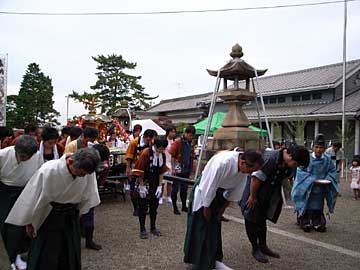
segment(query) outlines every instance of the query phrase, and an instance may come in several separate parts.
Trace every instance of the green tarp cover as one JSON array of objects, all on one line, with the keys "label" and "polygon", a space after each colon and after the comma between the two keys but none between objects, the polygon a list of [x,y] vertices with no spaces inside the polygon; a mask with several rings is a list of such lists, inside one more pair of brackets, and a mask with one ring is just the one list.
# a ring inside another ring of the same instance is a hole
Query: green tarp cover
[{"label": "green tarp cover", "polygon": [[[213,133],[216,129],[221,128],[221,126],[222,122],[225,117],[226,113],[222,112],[215,112],[213,116],[211,125],[209,133],[209,135],[213,135]],[[196,133],[197,135],[201,135],[205,133],[205,130],[207,126],[208,118],[206,118],[193,125],[196,129]],[[267,130],[261,129],[255,126],[250,125],[249,128],[260,133],[261,133],[262,136],[267,136],[268,134]]]}]

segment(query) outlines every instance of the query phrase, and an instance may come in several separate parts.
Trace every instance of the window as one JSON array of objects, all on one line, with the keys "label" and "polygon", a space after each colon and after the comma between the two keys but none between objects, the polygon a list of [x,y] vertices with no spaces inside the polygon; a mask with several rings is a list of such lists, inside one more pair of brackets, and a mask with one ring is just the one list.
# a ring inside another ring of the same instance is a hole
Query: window
[{"label": "window", "polygon": [[323,98],[322,97],[322,93],[313,93],[312,96],[313,99],[316,100]]},{"label": "window", "polygon": [[302,95],[302,100],[305,101],[310,100],[311,99],[311,95],[309,94],[306,94]]},{"label": "window", "polygon": [[264,104],[268,104],[268,99],[266,98],[263,99]]},{"label": "window", "polygon": [[276,104],[276,98],[274,97],[272,98],[270,98],[269,103],[272,104]]},{"label": "window", "polygon": [[278,103],[285,103],[286,99],[285,97],[278,97]]},{"label": "window", "polygon": [[293,97],[292,95],[292,100],[293,102],[300,101],[300,95],[294,95]]}]

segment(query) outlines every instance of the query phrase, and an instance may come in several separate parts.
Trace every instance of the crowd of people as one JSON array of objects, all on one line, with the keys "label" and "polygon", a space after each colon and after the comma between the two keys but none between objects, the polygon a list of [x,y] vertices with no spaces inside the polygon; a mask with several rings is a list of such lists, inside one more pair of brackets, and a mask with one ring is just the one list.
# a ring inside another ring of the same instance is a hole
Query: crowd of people
[{"label": "crowd of people", "polygon": [[[174,126],[166,127],[166,135],[159,135],[152,129],[142,130],[142,126],[136,125],[129,139],[119,138],[113,130],[105,142],[100,142],[98,129],[91,127],[80,128],[76,126],[64,127],[60,135],[57,129],[50,126],[39,128],[29,125],[21,136],[10,136],[6,128],[0,127],[0,231],[12,269],[81,269],[80,235],[85,236],[85,247],[94,250],[100,250],[102,246],[94,242],[94,209],[100,202],[97,185],[100,178],[106,178],[109,171],[110,148],[117,147],[126,149],[126,173],[128,180],[126,187],[129,191],[133,208],[133,216],[137,217],[139,224],[139,237],[146,240],[149,236],[145,224],[147,213],[150,219],[150,233],[157,238],[162,235],[157,225],[157,213],[159,205],[165,201],[172,204],[174,215],[187,214],[187,228],[184,245],[184,262],[192,265],[193,269],[232,269],[223,263],[223,257],[221,224],[225,210],[232,203],[238,204],[245,220],[245,230],[252,247],[252,256],[261,263],[269,262],[268,257],[280,258],[280,254],[270,249],[267,240],[267,221],[276,223],[281,213],[283,201],[281,191],[283,181],[293,177],[294,181],[291,193],[297,215],[297,223],[304,232],[317,231],[326,233],[325,201],[331,214],[334,210],[339,190],[337,173],[343,160],[341,146],[336,143],[326,150],[324,134],[318,134],[315,138],[311,153],[304,147],[295,144],[288,146],[274,143],[275,148],[261,152],[249,149],[241,151],[237,149],[220,151],[209,160],[191,190],[188,202],[188,183],[179,181],[163,181],[163,175],[171,175],[190,179],[194,168],[195,155],[193,142],[196,132],[194,126],[187,126],[181,136],[175,139],[176,131]],[[354,199],[359,198],[360,172],[360,159],[355,156],[352,165],[352,180],[351,187],[354,191]],[[29,251],[27,263],[23,261],[19,255]],[[181,209],[178,208],[177,196],[180,191]]]}]

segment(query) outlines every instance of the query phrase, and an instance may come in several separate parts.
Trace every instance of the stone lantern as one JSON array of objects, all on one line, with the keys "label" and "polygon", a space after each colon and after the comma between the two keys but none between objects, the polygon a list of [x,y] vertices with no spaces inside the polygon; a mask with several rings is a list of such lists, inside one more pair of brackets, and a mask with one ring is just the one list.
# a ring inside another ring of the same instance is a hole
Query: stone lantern
[{"label": "stone lantern", "polygon": [[[215,131],[213,139],[208,142],[208,150],[212,150],[216,151],[226,149],[230,149],[235,147],[239,147],[242,149],[260,149],[261,147],[258,133],[248,128],[250,123],[247,117],[243,111],[242,106],[250,101],[256,100],[256,93],[250,89],[250,79],[256,76],[253,68],[242,59],[241,58],[243,55],[242,48],[238,43],[232,47],[230,55],[233,58],[224,66],[220,70],[219,76],[223,81],[223,88],[216,96],[229,105],[229,109],[222,123],[222,127]],[[218,71],[216,70],[207,70],[210,75],[217,77]],[[257,70],[258,77],[264,74],[267,70]],[[234,82],[228,87],[228,81]]]}]

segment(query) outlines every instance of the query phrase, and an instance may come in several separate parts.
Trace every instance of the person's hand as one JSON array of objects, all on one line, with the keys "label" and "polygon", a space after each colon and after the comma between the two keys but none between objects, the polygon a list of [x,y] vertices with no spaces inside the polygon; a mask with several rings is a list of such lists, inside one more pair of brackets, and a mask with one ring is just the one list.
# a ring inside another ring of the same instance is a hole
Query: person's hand
[{"label": "person's hand", "polygon": [[176,170],[174,169],[172,169],[172,175],[175,176],[176,174]]},{"label": "person's hand", "polygon": [[158,186],[156,191],[155,196],[158,198],[160,198],[162,193],[162,186]]},{"label": "person's hand", "polygon": [[33,239],[36,238],[37,234],[33,226],[31,225],[33,224],[30,224],[26,225],[26,232],[29,237]]},{"label": "person's hand", "polygon": [[256,197],[254,197],[250,195],[250,196],[246,204],[248,208],[254,208],[257,202],[257,201]]},{"label": "person's hand", "polygon": [[129,178],[130,180],[131,174],[131,169],[132,168],[128,167],[126,169],[126,174]]},{"label": "person's hand", "polygon": [[206,221],[209,222],[211,218],[211,209],[208,207],[204,207],[203,210],[203,214]]},{"label": "person's hand", "polygon": [[222,206],[224,207],[220,208],[218,217],[221,218],[223,215],[226,209],[226,206]]},{"label": "person's hand", "polygon": [[146,187],[147,186],[141,185],[139,187],[139,194],[140,198],[146,198],[146,197],[148,193],[148,191]]}]

